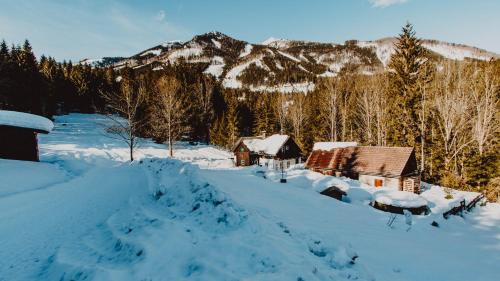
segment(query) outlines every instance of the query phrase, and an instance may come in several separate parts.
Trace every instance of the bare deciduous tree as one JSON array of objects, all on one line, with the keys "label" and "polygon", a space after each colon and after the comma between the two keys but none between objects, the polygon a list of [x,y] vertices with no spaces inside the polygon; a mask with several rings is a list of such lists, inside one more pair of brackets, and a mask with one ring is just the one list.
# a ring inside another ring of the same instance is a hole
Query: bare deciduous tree
[{"label": "bare deciduous tree", "polygon": [[325,110],[324,111],[326,115],[325,118],[327,118],[329,131],[328,132],[330,141],[338,141],[338,109],[341,97],[340,96],[340,92],[338,88],[334,79],[328,79],[325,84],[326,88],[325,94],[324,105]]},{"label": "bare deciduous tree", "polygon": [[467,140],[467,127],[469,123],[470,113],[470,99],[467,94],[466,87],[467,82],[462,76],[462,70],[458,70],[459,74],[456,78],[451,72],[450,66],[444,72],[445,77],[442,81],[442,85],[439,85],[439,89],[435,96],[433,101],[434,111],[440,135],[442,139],[445,153],[444,158],[446,167],[450,168],[451,161],[456,157],[459,152],[472,142]]},{"label": "bare deciduous tree", "polygon": [[176,78],[169,76],[163,76],[158,81],[156,85],[156,98],[152,114],[151,120],[153,124],[154,132],[157,137],[166,139],[170,157],[173,157],[173,143],[180,139],[182,135],[188,131],[188,128],[185,124],[184,119],[187,111],[186,104],[183,100],[179,90],[180,86],[179,82]]},{"label": "bare deciduous tree", "polygon": [[[125,142],[129,149],[131,163],[134,159],[134,152],[140,142],[138,136],[140,129],[144,126],[144,121],[139,112],[141,105],[144,103],[146,95],[146,89],[145,85],[141,83],[137,88],[129,81],[124,81],[121,85],[121,90],[118,92],[101,92],[102,95],[111,111],[107,116],[113,123],[111,127],[107,128],[107,131],[117,138]],[[119,116],[114,115],[116,112]]]},{"label": "bare deciduous tree", "polygon": [[376,129],[377,139],[377,146],[386,146],[387,144],[388,123],[389,113],[389,108],[387,94],[388,81],[386,76],[377,76],[374,81],[375,84],[373,93],[375,116]]},{"label": "bare deciduous tree", "polygon": [[204,133],[205,140],[208,144],[210,132],[209,131],[211,121],[213,117],[213,94],[214,86],[215,82],[212,77],[202,76],[198,82],[195,86],[196,95],[198,108],[199,110],[200,120],[202,124],[206,126],[206,130]]},{"label": "bare deciduous tree", "polygon": [[371,88],[363,88],[357,96],[357,100],[358,104],[357,109],[358,116],[357,121],[358,119],[358,125],[360,128],[364,128],[364,132],[365,138],[368,144],[373,144],[374,138],[374,134],[373,132],[374,128],[373,124],[375,119],[375,108],[373,107],[374,101],[374,96]]},{"label": "bare deciduous tree", "polygon": [[293,95],[292,99],[292,103],[289,109],[289,114],[293,130],[295,140],[302,146],[302,129],[306,118],[306,114],[304,106],[305,100],[305,95],[301,93]]},{"label": "bare deciduous tree", "polygon": [[481,71],[474,69],[473,80],[472,78],[473,83],[470,84],[472,96],[474,102],[473,111],[475,116],[471,119],[472,125],[472,136],[477,144],[480,155],[482,155],[488,142],[492,139],[493,135],[499,128],[499,123],[495,120],[499,103],[498,94],[500,89],[498,77],[489,69],[487,68]]},{"label": "bare deciduous tree", "polygon": [[287,97],[285,93],[277,92],[279,93],[276,93],[275,105],[276,115],[277,116],[280,128],[280,134],[284,135],[285,131],[286,124],[287,118],[287,113],[288,101]]},{"label": "bare deciduous tree", "polygon": [[363,139],[370,145],[375,145],[382,146],[386,145],[387,131],[387,124],[388,114],[386,80],[383,76],[375,75],[377,76],[369,76],[361,78],[361,83],[358,84],[359,89],[356,91],[355,118],[357,128],[363,128]]}]

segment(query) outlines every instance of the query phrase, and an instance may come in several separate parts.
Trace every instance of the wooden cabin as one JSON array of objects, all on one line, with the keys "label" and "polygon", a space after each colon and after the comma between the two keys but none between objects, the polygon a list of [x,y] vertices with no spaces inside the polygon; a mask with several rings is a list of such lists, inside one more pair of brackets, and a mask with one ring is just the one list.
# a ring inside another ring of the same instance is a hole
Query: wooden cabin
[{"label": "wooden cabin", "polygon": [[0,158],[6,159],[32,161],[39,161],[38,144],[37,134],[41,133],[46,134],[52,130],[53,124],[49,119],[39,116],[27,113],[11,111],[0,110]]},{"label": "wooden cabin", "polygon": [[352,146],[335,148],[329,150],[313,150],[306,162],[305,167],[309,169],[329,175],[338,176],[343,176],[358,180],[363,183],[377,187],[387,187],[409,192],[420,193],[420,174],[418,170],[414,149],[410,147],[388,147],[366,146]]},{"label": "wooden cabin", "polygon": [[282,135],[276,134],[268,137],[261,136],[253,137],[242,137],[233,146],[232,150],[235,155],[235,162],[236,166],[243,166],[258,165],[277,170],[282,169],[286,169],[293,165],[301,162],[301,151],[299,147],[291,137],[287,135]]}]

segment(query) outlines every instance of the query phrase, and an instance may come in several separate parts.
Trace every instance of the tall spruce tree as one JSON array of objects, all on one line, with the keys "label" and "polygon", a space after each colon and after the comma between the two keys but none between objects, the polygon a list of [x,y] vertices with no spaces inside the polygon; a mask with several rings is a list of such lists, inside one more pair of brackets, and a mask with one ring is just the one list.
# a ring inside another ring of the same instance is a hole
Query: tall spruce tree
[{"label": "tall spruce tree", "polygon": [[227,104],[227,109],[225,122],[226,128],[225,126],[226,138],[226,145],[229,149],[235,143],[240,135],[239,125],[238,106],[237,100],[233,92],[229,96]]},{"label": "tall spruce tree", "polygon": [[391,84],[390,91],[393,97],[391,106],[392,120],[390,125],[392,145],[412,146],[417,146],[420,141],[421,135],[419,128],[419,112],[421,105],[421,95],[419,91],[419,84],[422,78],[422,71],[423,67],[426,62],[425,51],[411,24],[407,23],[402,29],[402,33],[399,35],[395,44],[395,52],[392,56],[389,66],[390,70],[389,75]]},{"label": "tall spruce tree", "polygon": [[9,77],[10,73],[9,69],[10,59],[9,49],[4,39],[0,44],[0,109],[7,109],[9,106],[9,87],[11,83]]},{"label": "tall spruce tree", "polygon": [[255,118],[254,117],[253,128],[252,130],[254,135],[269,134],[274,133],[274,118],[273,111],[270,105],[271,104],[270,93],[261,93],[256,99],[254,106]]}]

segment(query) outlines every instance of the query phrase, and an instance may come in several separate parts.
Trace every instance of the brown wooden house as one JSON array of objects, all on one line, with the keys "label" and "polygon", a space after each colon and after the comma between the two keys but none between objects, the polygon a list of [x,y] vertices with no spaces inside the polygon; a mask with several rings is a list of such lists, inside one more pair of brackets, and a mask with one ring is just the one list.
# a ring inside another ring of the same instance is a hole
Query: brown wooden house
[{"label": "brown wooden house", "polygon": [[271,169],[284,169],[288,168],[292,165],[300,163],[301,159],[301,150],[292,138],[287,135],[282,135],[277,134],[267,137],[260,136],[256,137],[242,137],[233,146],[232,150],[235,155],[235,162],[236,166],[243,166],[258,165],[267,167]]},{"label": "brown wooden house", "polygon": [[47,134],[52,130],[53,124],[49,119],[39,116],[31,114],[19,112],[0,110],[0,158],[16,160],[39,161],[37,134],[42,133]]},{"label": "brown wooden house", "polygon": [[387,147],[365,146],[354,146],[350,147],[338,148],[330,150],[313,150],[306,162],[305,167],[309,169],[329,175],[340,176],[345,176],[376,187],[388,187],[416,193],[420,193],[420,176],[417,165],[414,149],[410,147]]}]

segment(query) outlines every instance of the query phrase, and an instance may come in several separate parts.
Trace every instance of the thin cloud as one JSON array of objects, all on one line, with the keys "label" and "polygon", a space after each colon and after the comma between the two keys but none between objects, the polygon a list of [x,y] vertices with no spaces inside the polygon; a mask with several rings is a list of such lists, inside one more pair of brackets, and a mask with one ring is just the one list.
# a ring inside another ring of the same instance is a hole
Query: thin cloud
[{"label": "thin cloud", "polygon": [[166,16],[166,14],[164,10],[160,10],[155,17],[155,21],[156,20],[161,22],[165,20]]},{"label": "thin cloud", "polygon": [[134,18],[129,16],[125,13],[124,12],[117,9],[112,9],[110,18],[114,24],[118,26],[122,29],[131,32],[140,32],[141,30],[138,24]]},{"label": "thin cloud", "polygon": [[390,6],[397,4],[401,4],[406,2],[409,0],[369,0],[373,7],[378,7],[382,8]]}]

